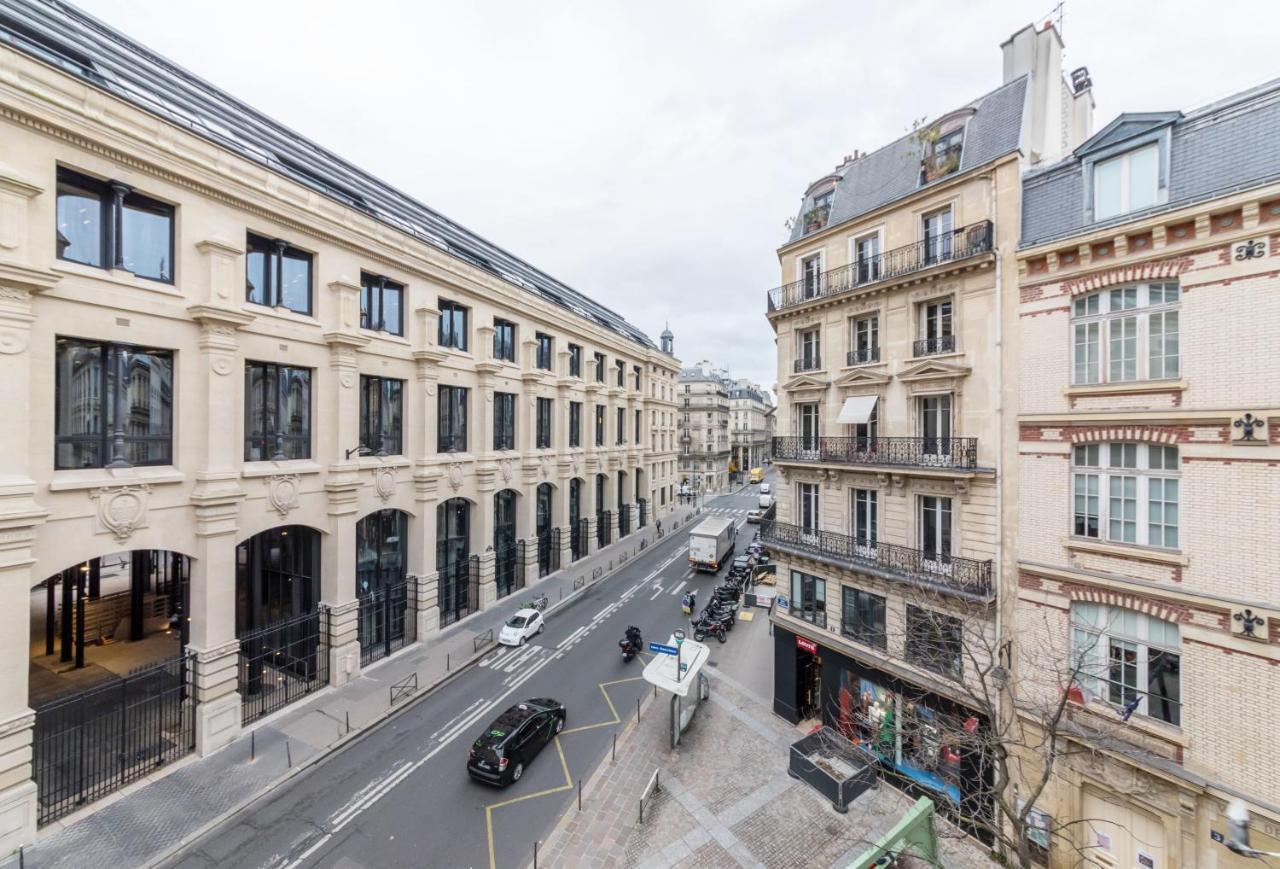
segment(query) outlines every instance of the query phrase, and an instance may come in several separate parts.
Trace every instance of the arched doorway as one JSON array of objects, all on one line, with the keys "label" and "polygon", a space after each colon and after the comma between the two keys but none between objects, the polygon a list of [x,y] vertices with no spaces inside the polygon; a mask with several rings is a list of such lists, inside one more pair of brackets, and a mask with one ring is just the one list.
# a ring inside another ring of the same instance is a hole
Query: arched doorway
[{"label": "arched doorway", "polygon": [[607,503],[607,475],[603,473],[598,473],[595,480],[595,494],[597,530],[597,546],[605,546],[610,543],[612,515],[605,507]]},{"label": "arched doorway", "polygon": [[539,577],[543,577],[559,567],[559,541],[553,525],[553,507],[554,487],[549,483],[538,484],[536,491],[536,531],[538,558]]},{"label": "arched doorway", "polygon": [[620,539],[631,532],[631,513],[630,506],[627,500],[627,472],[618,470],[616,484],[619,533]]},{"label": "arched doorway", "polygon": [[571,558],[575,561],[583,557],[588,552],[588,541],[587,537],[588,523],[582,515],[582,489],[583,481],[578,478],[572,478],[569,482],[569,525],[571,536]]},{"label": "arched doorway", "polygon": [[518,492],[509,489],[497,492],[494,497],[494,529],[495,577],[498,598],[502,598],[523,586],[523,572],[520,568],[518,553],[517,530],[517,514]]},{"label": "arched doorway", "polygon": [[470,549],[470,502],[464,498],[452,498],[437,506],[437,536],[436,559],[438,578],[438,593],[441,627],[446,626],[477,610],[479,605],[479,586],[478,567]]},{"label": "arched doorway", "polygon": [[318,604],[320,576],[320,533],[306,526],[294,525],[268,529],[239,544],[236,553],[236,628],[241,647],[239,685],[242,701],[242,721],[246,724],[287,705],[327,684],[327,653],[321,648],[324,640]]},{"label": "arched doorway", "polygon": [[360,642],[362,666],[382,658],[403,647],[406,641],[406,615],[408,588],[406,573],[407,555],[407,513],[394,509],[386,509],[366,515],[356,524],[356,583],[359,608],[358,637]]}]

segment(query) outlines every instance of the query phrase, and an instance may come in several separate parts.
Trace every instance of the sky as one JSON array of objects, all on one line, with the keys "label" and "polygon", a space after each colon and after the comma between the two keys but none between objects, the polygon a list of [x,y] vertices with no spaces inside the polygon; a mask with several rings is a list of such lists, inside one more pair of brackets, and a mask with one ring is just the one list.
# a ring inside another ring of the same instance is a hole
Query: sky
[{"label": "sky", "polygon": [[[220,0],[215,4],[147,0],[76,0],[90,13],[235,96],[615,310],[655,339],[669,321],[677,355],[688,365],[704,359],[772,389],[777,378],[773,332],[765,317],[766,291],[782,282],[776,253],[805,188],[854,150],[871,151],[909,131],[913,120],[936,117],[1001,85],[1001,42],[1029,23],[1058,19],[1051,3],[780,0],[583,0],[420,0],[416,2],[305,0]],[[1124,111],[1186,110],[1280,75],[1273,44],[1280,14],[1258,0],[1135,2],[1131,0],[1067,0],[1062,12],[1066,70],[1088,65],[1097,102],[1096,130]]]}]

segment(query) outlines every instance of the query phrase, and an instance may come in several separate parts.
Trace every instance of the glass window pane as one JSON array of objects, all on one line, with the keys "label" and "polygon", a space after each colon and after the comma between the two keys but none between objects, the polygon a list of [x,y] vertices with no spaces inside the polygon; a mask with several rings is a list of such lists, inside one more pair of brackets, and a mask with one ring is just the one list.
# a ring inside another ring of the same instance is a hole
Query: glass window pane
[{"label": "glass window pane", "polygon": [[125,400],[127,416],[125,420],[126,458],[132,465],[161,464],[170,462],[173,388],[173,365],[171,353],[140,352],[121,348],[126,394]]},{"label": "glass window pane", "polygon": [[296,312],[306,314],[310,313],[311,257],[297,252],[288,251],[282,259],[281,305]]},{"label": "glass window pane", "polygon": [[1146,712],[1149,716],[1176,726],[1180,726],[1180,655],[1169,652],[1148,650],[1147,674],[1148,678],[1147,690],[1149,693]]},{"label": "glass window pane", "polygon": [[138,276],[165,281],[172,281],[172,211],[169,207],[136,198],[126,197],[123,210],[123,222],[121,240],[124,267]]},{"label": "glass window pane", "polygon": [[310,373],[309,369],[289,368],[281,368],[280,409],[280,427],[285,436],[284,451],[286,456],[291,459],[309,458],[310,454]]},{"label": "glass window pane", "polygon": [[268,257],[264,250],[255,247],[251,244],[246,256],[246,297],[249,302],[265,305],[269,304],[268,299],[267,267]]},{"label": "glass window pane", "polygon": [[1096,165],[1093,175],[1094,191],[1094,219],[1101,220],[1118,214],[1122,212],[1121,179],[1122,168],[1120,159],[1112,159]]},{"label": "glass window pane", "polygon": [[100,192],[60,180],[57,186],[56,220],[57,224],[57,256],[61,259],[99,267],[103,267],[103,228],[104,207]]},{"label": "glass window pane", "polygon": [[106,462],[102,452],[102,436],[105,429],[103,384],[103,346],[97,343],[58,339],[56,370],[56,468],[102,467]]},{"label": "glass window pane", "polygon": [[1127,155],[1129,165],[1128,192],[1128,211],[1146,208],[1156,204],[1157,198],[1157,169],[1158,147],[1153,144]]}]

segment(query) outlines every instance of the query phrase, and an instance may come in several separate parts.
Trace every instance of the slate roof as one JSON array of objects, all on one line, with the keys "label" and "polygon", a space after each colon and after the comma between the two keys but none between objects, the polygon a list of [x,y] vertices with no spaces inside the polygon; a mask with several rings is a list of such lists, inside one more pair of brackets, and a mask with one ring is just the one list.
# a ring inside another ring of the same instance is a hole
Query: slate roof
[{"label": "slate roof", "polygon": [[[1127,223],[1144,216],[1280,180],[1280,78],[1186,113],[1128,113],[1119,117],[1061,162],[1023,177],[1021,247],[1027,247],[1112,225]],[[1103,145],[1111,146],[1149,130],[1157,118],[1171,124],[1168,202],[1130,213],[1087,224],[1082,158]]]},{"label": "slate roof", "polygon": [[[834,226],[899,200],[929,186],[919,184],[923,146],[913,134],[907,134],[897,140],[846,165],[835,173],[841,177],[837,183],[827,226]],[[959,171],[963,172],[985,164],[1019,149],[1028,77],[1023,75],[962,107],[976,109],[967,124]],[[814,206],[812,197],[806,196],[799,211],[788,244],[805,236],[802,215]]]},{"label": "slate roof", "polygon": [[656,347],[648,337],[620,315],[295,132],[74,7],[59,0],[5,0],[0,7],[0,41],[184,129],[444,251],[643,346]]}]

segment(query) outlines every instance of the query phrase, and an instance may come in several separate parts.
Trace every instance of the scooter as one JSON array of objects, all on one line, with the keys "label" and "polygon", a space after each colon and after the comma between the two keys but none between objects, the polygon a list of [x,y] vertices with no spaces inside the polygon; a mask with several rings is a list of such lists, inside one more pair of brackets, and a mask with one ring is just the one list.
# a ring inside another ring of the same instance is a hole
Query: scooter
[{"label": "scooter", "polygon": [[624,663],[628,663],[638,654],[642,647],[642,640],[640,630],[634,627],[628,627],[625,638],[619,642]]},{"label": "scooter", "polygon": [[697,623],[694,627],[694,639],[700,642],[708,636],[715,636],[721,644],[727,641],[727,628],[723,623],[713,620]]}]

